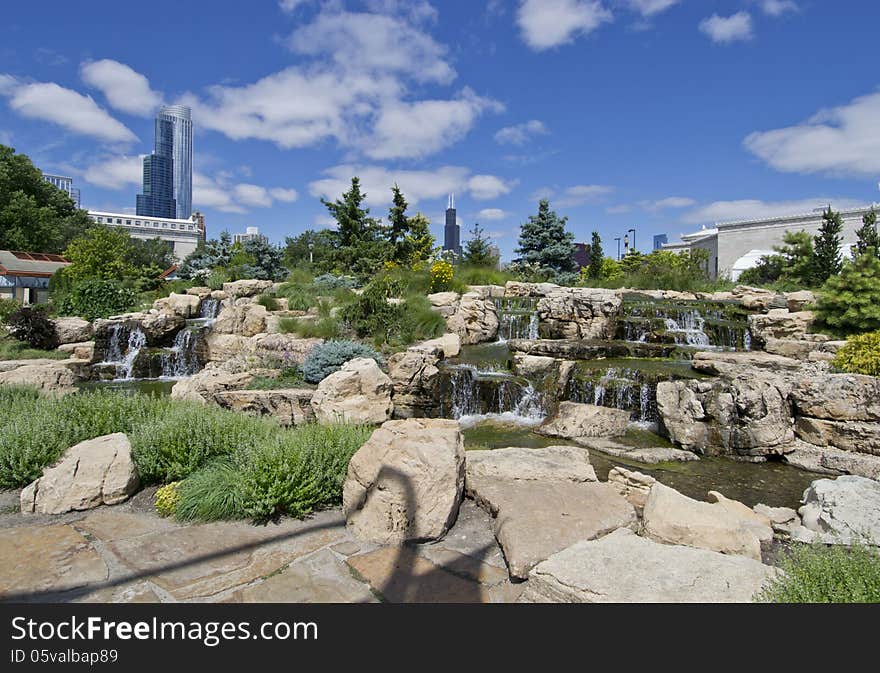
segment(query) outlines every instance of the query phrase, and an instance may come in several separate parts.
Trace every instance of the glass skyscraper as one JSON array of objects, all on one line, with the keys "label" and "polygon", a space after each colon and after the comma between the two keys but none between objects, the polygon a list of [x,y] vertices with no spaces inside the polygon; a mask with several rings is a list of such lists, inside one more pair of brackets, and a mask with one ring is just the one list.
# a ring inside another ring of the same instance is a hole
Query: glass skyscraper
[{"label": "glass skyscraper", "polygon": [[137,196],[136,212],[138,216],[184,219],[190,219],[192,206],[192,132],[191,109],[185,106],[161,106],[155,121],[155,140],[153,153],[144,158],[143,173],[143,193]]},{"label": "glass skyscraper", "polygon": [[173,164],[173,197],[176,203],[176,219],[189,219],[192,214],[192,167],[193,145],[193,131],[191,107],[179,105],[168,105],[160,108],[156,119],[171,123],[173,130],[172,156]]}]

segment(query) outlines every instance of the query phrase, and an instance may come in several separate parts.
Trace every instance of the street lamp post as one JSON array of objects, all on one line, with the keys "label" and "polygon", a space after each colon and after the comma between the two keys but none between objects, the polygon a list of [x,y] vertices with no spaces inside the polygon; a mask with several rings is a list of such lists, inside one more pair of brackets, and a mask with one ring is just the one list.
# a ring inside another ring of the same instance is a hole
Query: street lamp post
[{"label": "street lamp post", "polygon": [[313,257],[314,243],[310,243],[308,244],[310,259],[310,265],[314,264],[313,263]]},{"label": "street lamp post", "polygon": [[628,230],[628,233],[632,233],[632,249],[634,250],[636,249],[635,236],[636,230],[633,228]]},{"label": "street lamp post", "polygon": [[624,256],[627,256],[629,253],[629,238],[628,234],[624,234]]}]

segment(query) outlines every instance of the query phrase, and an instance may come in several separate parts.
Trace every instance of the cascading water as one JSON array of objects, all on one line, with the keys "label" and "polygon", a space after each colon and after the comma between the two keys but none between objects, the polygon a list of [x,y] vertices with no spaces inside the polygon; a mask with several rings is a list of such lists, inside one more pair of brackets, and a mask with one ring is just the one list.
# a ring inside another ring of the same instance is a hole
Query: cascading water
[{"label": "cascading water", "polygon": [[104,361],[100,364],[109,365],[114,365],[116,373],[115,378],[119,380],[127,380],[131,379],[136,360],[147,342],[146,336],[139,326],[131,327],[122,322],[114,325],[110,328],[110,336]]},{"label": "cascading water", "polygon": [[171,350],[162,353],[162,378],[176,378],[193,375],[198,372],[202,364],[198,356],[198,344],[204,327],[204,323],[196,325],[190,325],[176,334]]},{"label": "cascading water", "polygon": [[455,419],[467,425],[491,418],[523,424],[538,424],[544,419],[543,397],[528,380],[515,377],[507,372],[480,370],[472,365],[458,365],[446,366],[443,371],[442,386],[443,391],[440,411],[442,417]]},{"label": "cascading water", "polygon": [[532,297],[513,297],[509,298],[496,298],[494,301],[499,321],[498,342],[504,342],[514,339],[538,339],[538,314],[536,308],[536,299]]},{"label": "cascading water", "polygon": [[213,321],[219,314],[221,305],[221,301],[217,299],[207,298],[202,301],[200,309],[199,318]]}]

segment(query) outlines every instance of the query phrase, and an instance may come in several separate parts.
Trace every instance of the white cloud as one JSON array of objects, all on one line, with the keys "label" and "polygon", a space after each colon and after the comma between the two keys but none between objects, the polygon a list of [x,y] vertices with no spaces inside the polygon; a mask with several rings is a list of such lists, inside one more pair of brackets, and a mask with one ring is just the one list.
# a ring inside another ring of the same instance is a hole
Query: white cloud
[{"label": "white cloud", "polygon": [[752,19],[748,12],[740,11],[728,17],[722,17],[716,14],[703,20],[699,25],[699,29],[717,44],[727,44],[737,41],[749,40],[753,38]]},{"label": "white cloud", "polygon": [[291,13],[299,7],[310,1],[308,0],[279,0],[279,6],[282,10],[286,12]]},{"label": "white cloud", "polygon": [[789,12],[796,12],[799,10],[799,6],[792,0],[761,0],[761,7],[764,13],[770,16],[779,16]]},{"label": "white cloud", "polygon": [[80,73],[83,80],[89,85],[102,91],[111,106],[115,109],[135,115],[149,117],[162,101],[162,94],[151,89],[148,79],[128,66],[114,60],[104,59],[97,61],[88,61],[81,64]]},{"label": "white cloud", "polygon": [[445,199],[448,194],[468,192],[474,198],[489,198],[487,194],[503,194],[510,190],[510,186],[495,176],[485,175],[471,176],[468,168],[457,166],[444,166],[431,170],[394,170],[379,166],[343,164],[324,170],[324,177],[309,183],[309,191],[312,196],[333,201],[350,189],[351,177],[356,176],[360,179],[361,189],[366,195],[365,203],[372,208],[388,206],[391,200],[391,186],[398,185],[412,206],[423,200]]},{"label": "white cloud", "polygon": [[138,186],[142,185],[142,176],[143,158],[139,156],[108,156],[98,160],[87,167],[81,172],[83,179],[90,184],[99,187],[112,190],[119,190],[134,185]]},{"label": "white cloud", "polygon": [[681,0],[627,0],[627,3],[633,11],[637,11],[644,17],[651,17],[664,11],[679,3]]},{"label": "white cloud", "polygon": [[288,40],[288,46],[296,53],[311,56],[328,56],[340,67],[345,70],[404,73],[417,81],[449,84],[457,75],[445,59],[446,49],[425,32],[403,20],[388,15],[344,12],[334,13],[323,12],[311,23],[298,28]]},{"label": "white cloud", "polygon": [[613,20],[613,15],[597,0],[521,0],[517,15],[517,22],[523,38],[529,47],[536,51],[541,51],[571,42],[580,35],[587,35],[595,30],[602,24]]},{"label": "white cloud", "polygon": [[123,143],[135,142],[137,138],[133,132],[113,117],[90,97],[52,83],[45,82],[23,83],[7,75],[0,75],[0,95],[9,96],[9,107],[22,116],[56,124],[74,133],[93,137],[106,142]]},{"label": "white cloud", "polygon": [[365,6],[372,12],[395,16],[404,15],[410,20],[417,23],[436,21],[439,14],[436,8],[425,0],[365,0]]},{"label": "white cloud", "polygon": [[503,128],[496,132],[494,136],[495,140],[500,144],[508,144],[520,146],[524,144],[534,136],[541,135],[545,135],[550,132],[541,120],[531,120],[527,122]]},{"label": "white cloud", "polygon": [[245,183],[235,185],[233,190],[236,200],[245,206],[259,207],[263,208],[271,206],[272,202],[272,198],[266,188],[257,185]]},{"label": "white cloud", "polygon": [[744,141],[745,147],[777,170],[788,172],[809,173],[820,172],[836,174],[875,176],[880,169],[880,126],[877,122],[880,117],[880,92],[857,98],[843,106],[821,111],[805,122],[794,126],[750,134]]},{"label": "white cloud", "polygon": [[468,179],[467,188],[473,198],[480,200],[488,200],[493,199],[510,192],[513,185],[496,176],[490,175],[476,175]]},{"label": "white cloud", "polygon": [[651,212],[656,212],[661,210],[686,208],[697,204],[694,199],[686,197],[678,197],[675,196],[653,201],[642,201],[638,204],[645,210]]},{"label": "white cloud", "polygon": [[610,214],[623,214],[628,213],[632,211],[632,206],[624,204],[619,204],[621,205],[616,205],[607,207],[604,211]]},{"label": "white cloud", "polygon": [[487,110],[500,110],[500,103],[480,97],[467,89],[455,100],[427,100],[411,103],[399,101],[384,104],[379,110],[372,134],[359,142],[365,155],[375,159],[419,158],[432,154],[445,147],[460,140],[468,133],[480,115]]},{"label": "white cloud", "polygon": [[493,221],[505,219],[510,215],[502,209],[494,208],[481,209],[477,214],[477,218],[480,220],[486,220]]},{"label": "white cloud", "polygon": [[563,191],[562,198],[558,198],[555,205],[562,207],[569,207],[578,206],[586,204],[594,204],[601,201],[604,197],[613,192],[614,188],[610,186],[600,185],[577,185],[567,188]]},{"label": "white cloud", "polygon": [[291,189],[283,188],[274,188],[269,190],[269,192],[272,198],[278,201],[285,202],[295,202],[299,197],[297,190],[290,188]]},{"label": "white cloud", "polygon": [[815,197],[817,198],[782,201],[767,201],[752,199],[728,201],[717,201],[700,207],[688,212],[681,218],[682,222],[690,224],[709,224],[728,221],[739,220],[758,219],[770,217],[810,213],[817,208],[824,208],[830,203],[836,209],[855,208],[866,204],[853,199],[841,198]]}]

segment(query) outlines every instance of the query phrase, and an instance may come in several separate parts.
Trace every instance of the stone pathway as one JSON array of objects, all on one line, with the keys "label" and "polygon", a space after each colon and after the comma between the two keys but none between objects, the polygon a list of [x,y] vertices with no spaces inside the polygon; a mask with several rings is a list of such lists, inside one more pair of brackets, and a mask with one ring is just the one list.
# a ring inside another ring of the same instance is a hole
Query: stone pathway
[{"label": "stone pathway", "polygon": [[398,548],[359,542],[347,530],[339,509],[324,511],[304,521],[286,519],[260,527],[242,521],[183,525],[157,516],[152,507],[153,489],[145,489],[125,504],[56,516],[17,513],[18,491],[0,492],[0,601],[61,602],[513,602],[519,597],[524,585],[510,583],[501,551],[494,537],[492,518],[469,501],[464,501],[456,524],[442,542]]}]

